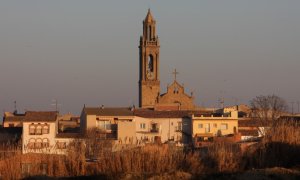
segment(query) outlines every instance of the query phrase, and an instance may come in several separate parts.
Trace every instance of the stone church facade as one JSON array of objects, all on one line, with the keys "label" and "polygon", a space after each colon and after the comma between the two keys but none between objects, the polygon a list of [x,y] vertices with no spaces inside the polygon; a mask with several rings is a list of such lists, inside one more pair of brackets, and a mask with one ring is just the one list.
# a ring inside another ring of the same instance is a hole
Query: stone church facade
[{"label": "stone church facade", "polygon": [[194,110],[195,108],[193,95],[186,94],[183,86],[179,84],[176,80],[176,70],[174,73],[175,77],[174,81],[171,85],[167,87],[167,92],[162,95],[160,91],[159,64],[160,60],[159,58],[160,48],[159,39],[156,33],[156,22],[152,15],[149,9],[145,19],[143,22],[143,34],[140,38],[139,53],[139,107],[144,108],[148,108],[158,110]]}]

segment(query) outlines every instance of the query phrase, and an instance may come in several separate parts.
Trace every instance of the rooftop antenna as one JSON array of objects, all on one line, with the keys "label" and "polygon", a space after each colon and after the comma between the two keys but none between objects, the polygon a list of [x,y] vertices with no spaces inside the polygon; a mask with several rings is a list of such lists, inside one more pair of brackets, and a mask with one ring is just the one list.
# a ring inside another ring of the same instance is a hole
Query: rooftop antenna
[{"label": "rooftop antenna", "polygon": [[294,113],[294,102],[293,101],[289,103],[293,104],[292,105],[292,116]]},{"label": "rooftop antenna", "polygon": [[58,112],[59,111],[58,106],[61,106],[61,103],[60,105],[56,99],[53,99],[52,102],[54,102],[50,105],[55,106],[55,111]]},{"label": "rooftop antenna", "polygon": [[218,100],[220,104],[220,107],[223,108],[224,108],[224,102],[225,104],[223,93],[224,95],[224,91],[221,90],[220,92],[221,96]]},{"label": "rooftop antenna", "polygon": [[18,102],[14,101],[14,114],[17,114],[17,103]]},{"label": "rooftop antenna", "polygon": [[222,97],[218,99],[219,104],[220,108],[224,108],[224,98]]}]

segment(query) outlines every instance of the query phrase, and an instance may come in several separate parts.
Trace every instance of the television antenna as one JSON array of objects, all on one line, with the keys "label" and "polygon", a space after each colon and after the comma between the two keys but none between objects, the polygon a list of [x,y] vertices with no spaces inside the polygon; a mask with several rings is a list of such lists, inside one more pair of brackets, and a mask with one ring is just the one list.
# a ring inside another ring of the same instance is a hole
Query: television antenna
[{"label": "television antenna", "polygon": [[58,112],[59,111],[58,107],[62,105],[61,104],[60,105],[56,99],[53,99],[52,102],[51,106],[55,106],[55,111]]}]

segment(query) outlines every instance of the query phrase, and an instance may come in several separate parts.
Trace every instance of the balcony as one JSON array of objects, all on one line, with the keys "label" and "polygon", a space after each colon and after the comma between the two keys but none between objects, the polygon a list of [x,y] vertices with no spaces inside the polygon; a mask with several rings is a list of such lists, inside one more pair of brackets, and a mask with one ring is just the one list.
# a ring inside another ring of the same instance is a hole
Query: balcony
[{"label": "balcony", "polygon": [[176,126],[175,128],[175,132],[182,132],[182,126]]},{"label": "balcony", "polygon": [[107,139],[116,140],[117,138],[117,125],[115,124],[110,124],[109,126],[99,127],[98,126],[97,135],[99,139]]},{"label": "balcony", "polygon": [[152,133],[158,133],[159,132],[159,128],[151,128],[150,131]]}]

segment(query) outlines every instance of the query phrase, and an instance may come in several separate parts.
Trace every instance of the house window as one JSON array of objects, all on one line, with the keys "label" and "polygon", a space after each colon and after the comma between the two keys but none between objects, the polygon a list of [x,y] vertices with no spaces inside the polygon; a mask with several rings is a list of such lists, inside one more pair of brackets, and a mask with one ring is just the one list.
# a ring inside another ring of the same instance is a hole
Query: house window
[{"label": "house window", "polygon": [[110,121],[99,120],[98,122],[97,120],[97,124],[99,125],[97,125],[99,129],[106,130],[111,130],[111,125]]},{"label": "house window", "polygon": [[66,149],[66,142],[57,142],[57,149]]},{"label": "house window", "polygon": [[177,122],[177,130],[180,131],[182,130],[182,122]]},{"label": "house window", "polygon": [[11,123],[10,122],[9,127],[14,127],[14,125],[15,124]]},{"label": "house window", "polygon": [[217,128],[217,124],[215,122],[213,125],[214,128]]},{"label": "house window", "polygon": [[38,149],[42,148],[42,139],[36,139],[35,146],[36,149]]},{"label": "house window", "polygon": [[27,145],[27,148],[32,149],[34,149],[35,143],[35,139],[29,139],[29,141]]},{"label": "house window", "polygon": [[45,134],[49,134],[49,125],[47,125],[47,123],[43,126],[42,133]]},{"label": "house window", "polygon": [[41,125],[37,125],[35,134],[37,135],[41,135],[42,133],[42,126]]},{"label": "house window", "polygon": [[146,129],[146,124],[144,123],[140,123],[140,129]]},{"label": "house window", "polygon": [[34,135],[35,133],[35,128],[34,124],[31,124],[29,127],[29,133],[30,135]]},{"label": "house window", "polygon": [[151,132],[158,132],[159,131],[158,124],[156,123],[152,123],[151,126]]},{"label": "house window", "polygon": [[198,124],[198,128],[201,129],[199,128],[203,128],[203,124]]},{"label": "house window", "polygon": [[49,140],[46,138],[44,138],[42,142],[43,149],[44,148],[48,148],[49,146]]},{"label": "house window", "polygon": [[220,127],[221,130],[227,130],[228,128],[228,124],[224,123],[222,123]]},{"label": "house window", "polygon": [[208,123],[206,124],[205,125],[205,133],[209,133],[210,131],[210,124]]}]

